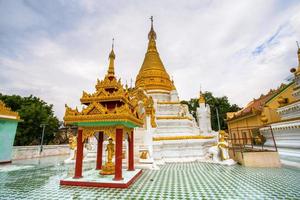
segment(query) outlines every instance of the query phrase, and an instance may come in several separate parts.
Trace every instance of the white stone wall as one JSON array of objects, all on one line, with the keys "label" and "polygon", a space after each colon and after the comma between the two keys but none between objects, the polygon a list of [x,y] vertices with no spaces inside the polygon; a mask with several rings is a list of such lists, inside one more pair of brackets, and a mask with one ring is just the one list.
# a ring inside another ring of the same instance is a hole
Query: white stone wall
[{"label": "white stone wall", "polygon": [[186,140],[169,140],[157,141],[153,142],[153,146],[155,154],[154,155],[154,159],[157,160],[163,160],[167,161],[169,160],[173,161],[177,161],[173,159],[178,159],[178,161],[182,161],[184,159],[204,159],[207,154],[208,150],[208,148],[216,141],[213,139],[203,139],[199,140],[195,139],[190,139]]},{"label": "white stone wall", "polygon": [[40,155],[40,147],[39,145],[31,146],[14,146],[13,149],[12,156],[12,160],[29,159],[34,158],[51,156],[64,155],[69,155],[70,152],[69,145],[65,144],[66,145],[43,145],[43,151]]},{"label": "white stone wall", "polygon": [[277,112],[280,116],[282,120],[291,119],[300,117],[300,101],[296,102],[294,102],[294,103],[283,107],[279,107],[277,110]]},{"label": "white stone wall", "polygon": [[[300,168],[300,119],[297,123],[297,121],[293,122],[295,123],[289,122],[273,124],[272,125],[273,134],[275,139],[278,150],[282,164],[291,166],[298,167]],[[270,129],[261,129],[262,134],[266,137],[269,138],[271,137],[271,134]],[[274,147],[272,139],[267,139],[266,143],[265,144],[266,147]]]}]

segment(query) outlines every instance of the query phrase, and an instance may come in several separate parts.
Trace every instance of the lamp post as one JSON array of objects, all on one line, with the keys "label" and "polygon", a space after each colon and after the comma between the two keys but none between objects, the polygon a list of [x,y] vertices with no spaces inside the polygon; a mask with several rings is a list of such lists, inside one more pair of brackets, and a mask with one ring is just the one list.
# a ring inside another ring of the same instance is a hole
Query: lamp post
[{"label": "lamp post", "polygon": [[43,128],[42,133],[41,141],[40,150],[40,155],[42,153],[43,149],[43,144],[44,136],[45,128],[47,124],[43,123],[39,126]]}]

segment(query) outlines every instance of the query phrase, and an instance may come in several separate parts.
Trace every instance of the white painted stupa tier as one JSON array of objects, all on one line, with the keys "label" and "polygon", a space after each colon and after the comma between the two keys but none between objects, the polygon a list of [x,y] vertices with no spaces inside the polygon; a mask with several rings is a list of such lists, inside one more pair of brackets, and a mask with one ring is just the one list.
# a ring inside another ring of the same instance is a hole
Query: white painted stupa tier
[{"label": "white painted stupa tier", "polygon": [[[212,146],[212,144],[216,142],[216,133],[212,131],[210,127],[206,130],[199,130],[201,126],[190,113],[186,104],[180,104],[177,92],[173,91],[168,95],[164,93],[162,94],[151,91],[149,95],[153,97],[155,110],[156,128],[152,128],[149,122],[144,128],[136,128],[135,140],[140,152],[145,150],[149,152],[149,157],[148,162],[154,161],[159,164],[163,164],[165,162],[188,162],[198,160],[205,160],[208,152],[208,148]],[[210,110],[208,105],[201,105],[197,111],[198,122],[201,122],[205,124],[203,127],[210,125]],[[212,138],[201,138],[201,136],[212,136]],[[143,163],[143,158],[139,160]]]}]

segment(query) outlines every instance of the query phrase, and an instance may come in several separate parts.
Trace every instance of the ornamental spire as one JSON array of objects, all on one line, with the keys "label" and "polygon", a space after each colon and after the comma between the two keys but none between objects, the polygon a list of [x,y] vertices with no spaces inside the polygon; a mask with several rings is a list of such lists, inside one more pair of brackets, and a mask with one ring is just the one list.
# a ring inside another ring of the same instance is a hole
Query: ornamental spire
[{"label": "ornamental spire", "polygon": [[157,35],[156,37],[156,32],[154,31],[153,24],[153,16],[150,17],[151,23],[151,28],[148,34],[148,38],[149,40],[147,52],[157,52],[156,44],[156,40],[155,42]]},{"label": "ornamental spire", "polygon": [[201,86],[200,87],[200,93],[199,100],[199,104],[204,103],[205,104],[206,103],[205,100],[204,94],[202,93]]},{"label": "ornamental spire", "polygon": [[151,28],[149,33],[148,36],[149,41],[153,39],[154,40],[156,40],[156,34],[153,27],[153,16],[150,17],[151,23]]},{"label": "ornamental spire", "polygon": [[114,77],[115,73],[114,72],[114,62],[115,58],[114,47],[114,37],[112,40],[112,49],[109,55],[109,64],[108,73],[108,77]]}]

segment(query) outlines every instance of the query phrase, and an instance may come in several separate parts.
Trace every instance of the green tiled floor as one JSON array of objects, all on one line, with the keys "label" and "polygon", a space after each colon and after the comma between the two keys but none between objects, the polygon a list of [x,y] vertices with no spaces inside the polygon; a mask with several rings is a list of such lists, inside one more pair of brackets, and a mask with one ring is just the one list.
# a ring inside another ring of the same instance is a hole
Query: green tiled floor
[{"label": "green tiled floor", "polygon": [[239,166],[229,167],[197,162],[192,163],[168,164],[161,167],[161,170],[157,171],[144,170],[143,175],[128,189],[88,188],[64,186],[59,186],[59,179],[68,172],[68,167],[63,165],[36,165],[32,168],[23,169],[15,171],[5,172],[0,172],[0,199],[300,199],[300,171],[295,169],[289,169],[285,168],[277,169],[268,169],[246,168]]}]

